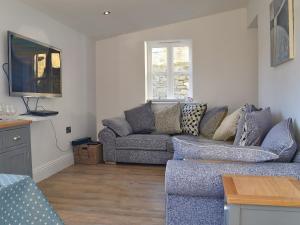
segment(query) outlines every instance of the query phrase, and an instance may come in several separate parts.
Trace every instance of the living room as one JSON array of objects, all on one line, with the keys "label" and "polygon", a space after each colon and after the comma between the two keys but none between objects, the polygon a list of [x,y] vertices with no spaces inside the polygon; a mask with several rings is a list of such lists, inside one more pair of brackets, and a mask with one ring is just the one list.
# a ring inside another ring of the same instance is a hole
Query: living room
[{"label": "living room", "polygon": [[[57,0],[11,0],[2,2],[0,10],[0,59],[3,69],[0,78],[0,174],[0,200],[5,203],[0,212],[0,224],[131,224],[203,225],[242,224],[298,224],[300,216],[300,184],[293,179],[300,179],[300,157],[297,153],[296,142],[300,140],[299,131],[300,109],[296,102],[299,64],[297,55],[300,2],[296,0],[231,0],[211,1],[207,0],[169,1],[105,0],[101,1]],[[32,75],[40,78],[48,72],[55,77],[59,69],[60,88],[49,98],[47,91],[14,91],[21,85],[24,89],[27,83],[13,82],[15,77],[24,77],[28,71],[14,70],[15,66],[26,54],[21,52],[19,57],[15,57],[18,39],[29,45],[38,45],[59,53],[59,63],[53,59],[48,61],[41,55],[35,59],[31,58],[32,64],[45,60],[44,68],[39,76],[40,66],[33,65]],[[85,165],[75,163],[72,141],[88,137],[99,145],[98,161],[102,159],[104,163]],[[36,200],[44,199],[39,212],[51,212],[49,220],[33,208],[24,212],[18,205],[32,203],[22,195],[20,204],[17,197],[12,201],[7,195],[9,189],[25,188],[27,184],[37,188],[38,192],[29,188]],[[247,186],[251,189],[249,195],[235,196],[229,187],[235,185],[234,189],[244,188],[240,193],[246,192]],[[257,193],[255,188],[262,190],[264,181],[275,188],[268,193]],[[59,114],[44,117],[24,114],[46,111]],[[21,162],[7,153],[12,149],[25,157]],[[8,179],[20,184],[7,184]],[[30,175],[25,177],[1,174]],[[248,124],[241,119],[257,122]],[[52,70],[48,70],[48,64],[52,64]],[[273,200],[271,192],[277,193]],[[15,211],[6,210],[11,206]]]}]

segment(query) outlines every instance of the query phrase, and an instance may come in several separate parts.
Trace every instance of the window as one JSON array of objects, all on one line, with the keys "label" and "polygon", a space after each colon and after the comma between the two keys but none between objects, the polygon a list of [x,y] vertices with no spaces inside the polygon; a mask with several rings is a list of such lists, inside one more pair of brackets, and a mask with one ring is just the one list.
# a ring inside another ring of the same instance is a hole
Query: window
[{"label": "window", "polygon": [[167,101],[178,100],[183,100],[189,97],[193,98],[192,93],[192,44],[190,40],[178,40],[174,41],[164,41],[146,42],[146,90],[147,100]]}]

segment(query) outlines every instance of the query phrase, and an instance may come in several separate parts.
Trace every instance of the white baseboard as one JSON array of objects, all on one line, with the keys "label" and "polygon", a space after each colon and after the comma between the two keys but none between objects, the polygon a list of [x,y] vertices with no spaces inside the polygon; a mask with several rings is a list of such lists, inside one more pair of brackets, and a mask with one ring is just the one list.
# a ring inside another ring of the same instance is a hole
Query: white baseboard
[{"label": "white baseboard", "polygon": [[66,154],[52,161],[47,162],[47,163],[36,168],[33,168],[33,178],[35,182],[39,182],[57,173],[70,166],[74,164],[74,160],[72,152],[68,154]]}]

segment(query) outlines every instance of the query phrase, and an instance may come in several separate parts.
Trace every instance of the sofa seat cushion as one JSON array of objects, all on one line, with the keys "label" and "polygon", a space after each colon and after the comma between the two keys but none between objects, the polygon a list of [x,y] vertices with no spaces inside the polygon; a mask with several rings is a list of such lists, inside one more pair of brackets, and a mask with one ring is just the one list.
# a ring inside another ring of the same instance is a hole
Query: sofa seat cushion
[{"label": "sofa seat cushion", "polygon": [[187,135],[175,135],[177,136],[173,136],[173,138],[176,138],[180,140],[190,141],[202,143],[220,144],[232,144],[232,141],[218,141],[211,139],[204,137],[206,136],[201,135],[197,136]]},{"label": "sofa seat cushion", "polygon": [[192,141],[180,140],[174,137],[173,141],[175,153],[174,154],[174,159],[180,160],[184,159],[186,160],[190,159],[197,160],[211,160],[224,161],[247,162],[263,162],[275,160],[279,158],[277,154],[267,151],[259,147],[253,146],[236,146],[223,144],[201,143]]},{"label": "sofa seat cushion", "polygon": [[190,141],[202,143],[220,144],[232,144],[232,142],[230,141],[217,141],[207,138],[202,135],[197,136],[187,135],[176,135],[171,138],[167,145],[167,151],[170,152],[174,152],[174,149],[173,138],[176,138],[180,140]]},{"label": "sofa seat cushion", "polygon": [[167,146],[171,136],[167,135],[146,134],[134,134],[124,137],[118,137],[116,140],[116,149],[119,150],[129,150],[127,149],[134,150],[146,150],[155,151],[153,150],[161,151],[165,151],[167,150]]}]

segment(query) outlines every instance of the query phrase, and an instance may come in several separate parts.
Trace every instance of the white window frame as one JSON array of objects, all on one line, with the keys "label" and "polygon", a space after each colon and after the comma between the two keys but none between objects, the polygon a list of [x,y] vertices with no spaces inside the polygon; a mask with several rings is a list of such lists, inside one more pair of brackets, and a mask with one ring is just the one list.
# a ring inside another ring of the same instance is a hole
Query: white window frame
[{"label": "white window frame", "polygon": [[[192,44],[192,40],[188,39],[180,40],[173,40],[153,41],[149,41],[145,42],[145,71],[146,77],[145,81],[146,81],[145,87],[146,91],[145,95],[146,97],[146,101],[150,100],[156,102],[183,102],[187,99],[175,99],[174,94],[174,76],[177,74],[182,74],[179,72],[173,72],[173,48],[176,47],[188,46],[189,48],[190,67],[189,74],[189,86],[188,97],[193,98],[193,61]],[[167,64],[168,84],[168,98],[170,95],[170,98],[164,99],[153,99],[152,76],[152,48],[161,48],[166,46],[167,50],[167,60],[168,66]]]}]

